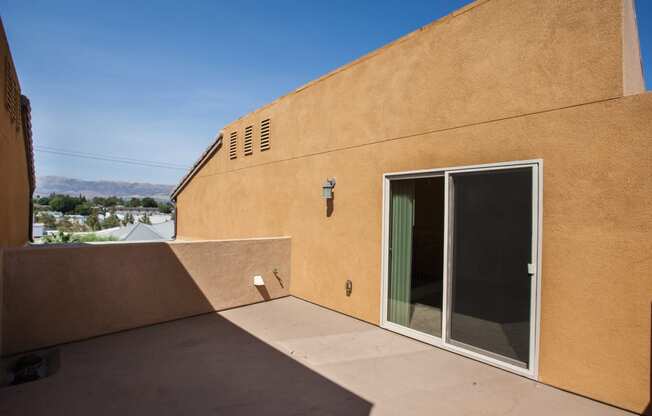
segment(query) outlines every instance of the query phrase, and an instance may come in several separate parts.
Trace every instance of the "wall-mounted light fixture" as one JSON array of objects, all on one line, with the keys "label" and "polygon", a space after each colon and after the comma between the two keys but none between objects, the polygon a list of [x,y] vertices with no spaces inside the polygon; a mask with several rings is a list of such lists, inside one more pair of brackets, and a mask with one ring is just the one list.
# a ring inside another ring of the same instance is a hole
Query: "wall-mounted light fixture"
[{"label": "wall-mounted light fixture", "polygon": [[336,183],[336,182],[335,178],[331,178],[326,180],[322,187],[322,195],[324,199],[332,199],[333,197],[333,188],[335,187]]}]

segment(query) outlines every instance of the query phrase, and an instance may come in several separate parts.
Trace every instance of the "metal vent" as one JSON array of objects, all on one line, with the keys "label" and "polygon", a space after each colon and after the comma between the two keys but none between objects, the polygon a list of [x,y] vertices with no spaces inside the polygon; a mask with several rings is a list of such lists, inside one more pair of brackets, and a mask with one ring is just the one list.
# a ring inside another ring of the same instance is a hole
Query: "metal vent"
[{"label": "metal vent", "polygon": [[261,122],[260,137],[260,150],[263,151],[270,149],[271,145],[271,126],[270,119],[266,119]]},{"label": "metal vent", "polygon": [[[9,57],[8,55],[5,59],[5,106],[8,112],[11,122],[13,123],[17,121],[19,117],[19,91],[17,81],[14,76],[14,69]],[[18,123],[17,122],[16,128],[18,131]]]},{"label": "metal vent", "polygon": [[229,150],[229,158],[232,159],[236,159],[237,157],[237,132],[235,131],[230,133]]},{"label": "metal vent", "polygon": [[248,126],[245,128],[244,141],[244,154],[247,155],[252,155],[253,153],[253,126]]}]

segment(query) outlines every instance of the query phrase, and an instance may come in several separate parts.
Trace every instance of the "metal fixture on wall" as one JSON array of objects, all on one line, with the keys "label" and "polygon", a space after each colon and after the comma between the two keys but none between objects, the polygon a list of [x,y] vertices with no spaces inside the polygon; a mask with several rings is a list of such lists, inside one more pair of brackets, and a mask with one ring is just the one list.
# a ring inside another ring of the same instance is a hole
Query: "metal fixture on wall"
[{"label": "metal fixture on wall", "polygon": [[336,180],[335,178],[331,178],[326,180],[322,187],[322,194],[323,198],[328,200],[333,198],[333,188],[334,188],[336,184]]},{"label": "metal fixture on wall", "polygon": [[352,291],[352,281],[347,279],[345,287],[346,292],[346,296],[350,296]]},{"label": "metal fixture on wall", "polygon": [[275,277],[279,283],[281,287],[284,287],[283,281],[279,274],[278,268],[274,268],[272,272]]}]

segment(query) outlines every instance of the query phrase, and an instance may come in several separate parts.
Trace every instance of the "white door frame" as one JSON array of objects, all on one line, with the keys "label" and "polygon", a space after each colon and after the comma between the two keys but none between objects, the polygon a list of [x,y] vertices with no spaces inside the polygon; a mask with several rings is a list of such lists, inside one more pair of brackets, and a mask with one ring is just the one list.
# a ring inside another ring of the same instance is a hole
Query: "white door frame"
[{"label": "white door frame", "polygon": [[[535,380],[539,378],[539,355],[541,288],[542,212],[543,178],[543,159],[505,162],[478,165],[438,168],[414,171],[387,173],[383,174],[382,225],[381,264],[381,307],[380,326],[387,329],[433,345]],[[387,316],[387,304],[389,269],[389,242],[390,182],[394,180],[439,177],[445,177],[444,238],[448,238],[449,212],[450,173],[517,168],[520,167],[531,167],[533,180],[532,188],[533,204],[532,260],[534,264],[533,284],[531,286],[530,344],[529,368],[523,368],[489,356],[454,345],[447,341],[449,304],[448,241],[444,243],[444,269],[442,309],[442,338],[420,332],[388,321]]]}]

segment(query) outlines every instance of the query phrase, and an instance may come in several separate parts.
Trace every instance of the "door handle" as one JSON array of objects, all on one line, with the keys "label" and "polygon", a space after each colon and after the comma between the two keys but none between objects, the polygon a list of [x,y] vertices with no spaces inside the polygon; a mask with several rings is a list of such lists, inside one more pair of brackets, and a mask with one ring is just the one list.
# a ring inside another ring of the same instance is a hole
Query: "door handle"
[{"label": "door handle", "polygon": [[529,276],[530,275],[534,275],[535,273],[535,265],[532,263],[528,263],[527,267]]}]

